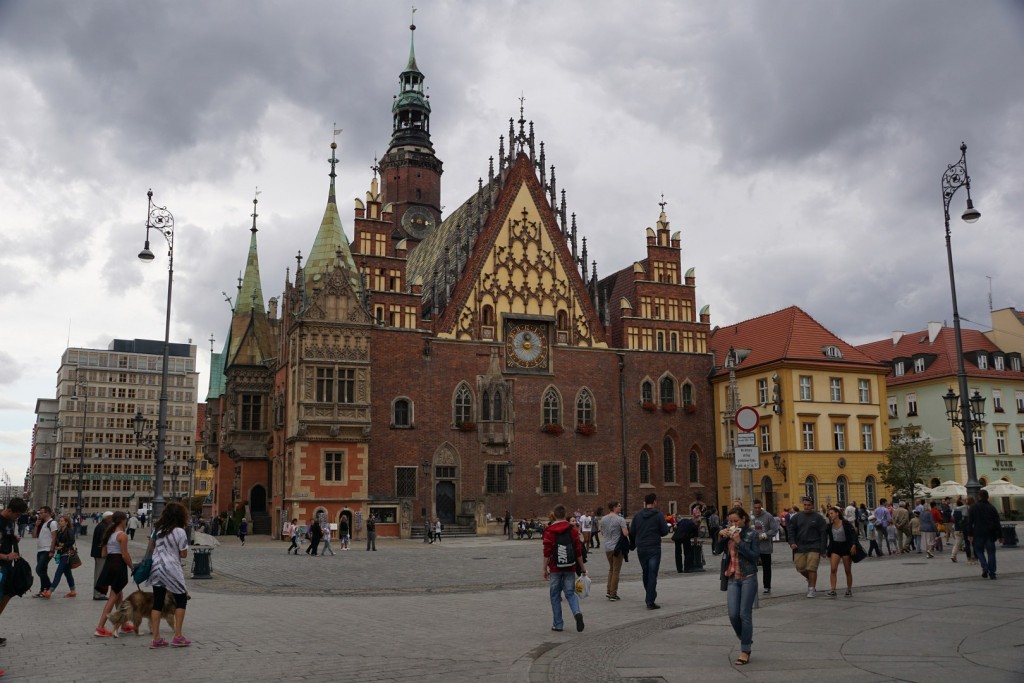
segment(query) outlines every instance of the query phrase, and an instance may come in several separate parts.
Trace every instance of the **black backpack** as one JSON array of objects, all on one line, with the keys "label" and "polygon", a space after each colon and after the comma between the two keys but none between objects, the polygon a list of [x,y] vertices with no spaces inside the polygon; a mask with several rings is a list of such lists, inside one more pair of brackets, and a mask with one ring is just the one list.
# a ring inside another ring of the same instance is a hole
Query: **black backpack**
[{"label": "black backpack", "polygon": [[4,595],[15,595],[21,597],[32,588],[34,579],[32,568],[27,561],[19,557],[5,573],[3,584],[3,591]]},{"label": "black backpack", "polygon": [[566,568],[575,567],[577,563],[575,551],[571,533],[571,526],[563,532],[555,537],[554,552],[554,563],[557,568]]}]

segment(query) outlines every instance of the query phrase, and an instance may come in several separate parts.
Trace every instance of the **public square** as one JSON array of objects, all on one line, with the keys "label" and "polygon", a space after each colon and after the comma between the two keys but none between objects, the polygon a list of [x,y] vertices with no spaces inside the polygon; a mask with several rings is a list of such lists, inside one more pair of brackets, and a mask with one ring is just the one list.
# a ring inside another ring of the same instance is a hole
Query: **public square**
[{"label": "public square", "polygon": [[[285,555],[285,543],[250,537],[244,548],[232,537],[213,551],[213,579],[189,581],[191,595],[184,632],[194,643],[187,649],[150,651],[148,625],[141,635],[102,640],[91,635],[103,604],[90,599],[88,585],[92,574],[89,560],[78,573],[79,598],[65,600],[63,587],[51,600],[15,598],[0,619],[0,632],[9,642],[0,652],[4,681],[141,681],[153,676],[185,681],[581,681],[849,681],[1021,681],[1024,677],[1024,553],[1015,547],[998,550],[999,580],[982,580],[979,569],[941,555],[931,561],[918,554],[867,560],[854,566],[854,596],[828,599],[828,569],[819,574],[817,599],[809,600],[785,550],[776,553],[772,596],[763,596],[754,614],[755,634],[751,664],[734,668],[738,645],[727,620],[717,572],[676,574],[671,543],[665,543],[659,581],[659,612],[646,611],[636,558],[624,566],[619,603],[603,598],[607,567],[603,554],[591,554],[592,595],[582,602],[586,631],[552,633],[546,585],[541,579],[541,541],[508,541],[497,536],[446,540],[439,544],[384,539],[372,553],[357,541],[349,551],[321,558]],[[34,540],[26,538],[21,547],[30,560],[34,558]],[[144,546],[136,540],[131,549],[141,557]]]}]

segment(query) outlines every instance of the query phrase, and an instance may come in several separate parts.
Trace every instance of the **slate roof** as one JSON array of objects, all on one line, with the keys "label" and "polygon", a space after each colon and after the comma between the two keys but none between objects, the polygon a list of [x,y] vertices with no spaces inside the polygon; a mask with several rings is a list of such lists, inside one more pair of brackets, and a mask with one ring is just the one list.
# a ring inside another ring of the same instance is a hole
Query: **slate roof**
[{"label": "slate roof", "polygon": [[[896,344],[889,338],[858,346],[861,351],[879,361],[889,363],[901,359],[906,361],[905,372],[902,376],[895,376],[891,370],[886,380],[889,385],[911,384],[937,378],[955,377],[957,371],[955,333],[952,327],[942,327],[933,341],[929,342],[928,330],[905,333]],[[1005,379],[1011,376],[1020,378],[1022,373],[1011,372],[1008,363],[1005,370],[996,370],[990,358],[987,370],[980,370],[975,363],[971,352],[1001,353],[1000,349],[980,331],[971,329],[961,329],[961,335],[965,357],[965,372],[971,378]],[[923,373],[914,372],[913,358],[926,355],[926,366]]]},{"label": "slate roof", "polygon": [[[435,270],[442,275],[445,271],[445,250],[448,249],[448,266],[449,272],[456,264],[456,260],[465,261],[468,256],[466,247],[468,243],[470,253],[477,237],[477,212],[481,210],[480,225],[485,225],[490,209],[487,202],[488,184],[486,183],[446,218],[422,241],[410,252],[407,269],[409,283],[422,283],[424,300],[430,298],[430,286]],[[492,197],[496,197],[501,188],[499,178],[490,183]],[[455,278],[451,279],[453,286]]]},{"label": "slate roof", "polygon": [[[828,330],[799,307],[793,306],[785,309],[735,324],[714,329],[708,339],[709,348],[715,355],[716,375],[728,372],[721,367],[730,348],[750,351],[739,363],[737,369],[745,369],[784,361],[818,363],[830,365],[869,366],[880,366],[879,362],[859,349],[849,344]],[[827,357],[822,349],[828,346],[836,346],[842,353],[842,358]]]}]

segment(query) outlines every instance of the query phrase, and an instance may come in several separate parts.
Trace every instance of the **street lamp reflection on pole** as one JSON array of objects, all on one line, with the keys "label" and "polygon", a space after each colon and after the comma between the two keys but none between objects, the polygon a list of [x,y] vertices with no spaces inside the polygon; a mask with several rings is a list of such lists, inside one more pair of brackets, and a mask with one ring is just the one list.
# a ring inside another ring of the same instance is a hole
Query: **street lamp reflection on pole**
[{"label": "street lamp reflection on pole", "polygon": [[959,390],[959,409],[960,419],[952,424],[956,426],[958,421],[963,433],[965,457],[968,478],[966,486],[969,495],[977,499],[981,486],[977,478],[973,429],[980,426],[980,422],[973,418],[963,355],[963,348],[955,282],[951,242],[949,206],[952,198],[958,189],[965,186],[967,194],[967,202],[966,209],[961,217],[966,223],[975,223],[980,217],[980,212],[974,206],[970,192],[970,178],[967,171],[966,156],[966,144],[962,143],[960,149],[962,154],[959,161],[948,166],[942,177],[942,185],[945,227],[945,236],[952,304],[954,331],[957,359],[957,374]]},{"label": "street lamp reflection on pole", "polygon": [[[151,189],[147,192],[148,200],[148,210],[146,226],[146,237],[143,250],[138,254],[138,258],[146,262],[152,261],[155,257],[150,248],[149,234],[152,229],[164,237],[168,245],[168,278],[165,319],[165,329],[161,376],[161,387],[157,428],[153,507],[152,511],[153,519],[158,519],[162,513],[164,505],[163,486],[163,471],[167,433],[169,341],[173,279],[174,233],[174,216],[165,208],[153,204],[153,193]],[[136,416],[136,434],[139,439],[142,432]]]}]

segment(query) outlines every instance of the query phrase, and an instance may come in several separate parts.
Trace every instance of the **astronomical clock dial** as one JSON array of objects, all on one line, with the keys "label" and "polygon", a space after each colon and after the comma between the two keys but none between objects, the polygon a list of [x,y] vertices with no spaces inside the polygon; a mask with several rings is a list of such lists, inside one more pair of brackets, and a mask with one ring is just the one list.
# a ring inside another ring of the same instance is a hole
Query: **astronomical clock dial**
[{"label": "astronomical clock dial", "polygon": [[413,238],[422,240],[426,237],[435,225],[435,220],[432,213],[424,207],[420,206],[410,206],[403,215],[401,220],[401,224],[406,233]]},{"label": "astronomical clock dial", "polygon": [[546,369],[548,364],[548,332],[545,325],[533,323],[511,323],[507,329],[506,334],[506,365],[511,368],[530,369]]}]

